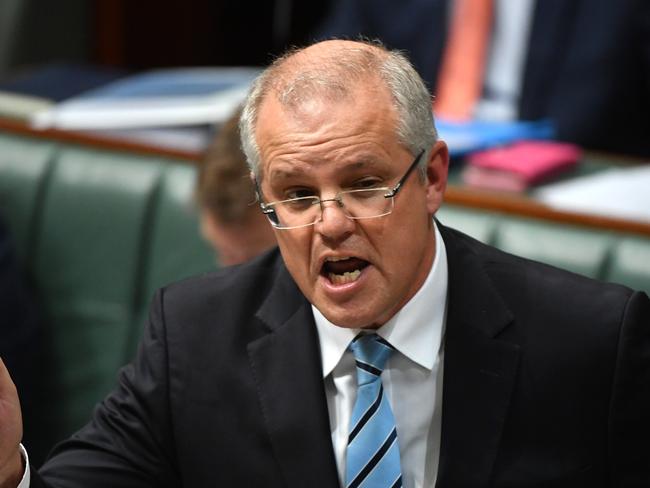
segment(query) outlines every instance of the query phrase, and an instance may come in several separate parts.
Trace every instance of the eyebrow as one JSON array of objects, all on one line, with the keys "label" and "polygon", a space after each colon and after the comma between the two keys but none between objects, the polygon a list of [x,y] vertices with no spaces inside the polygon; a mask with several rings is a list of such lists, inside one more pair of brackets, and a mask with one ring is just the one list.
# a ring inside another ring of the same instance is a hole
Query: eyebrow
[{"label": "eyebrow", "polygon": [[293,177],[298,176],[305,174],[305,171],[295,170],[295,168],[289,169],[283,169],[272,169],[268,174],[268,179],[273,181],[285,179],[289,179]]},{"label": "eyebrow", "polygon": [[[351,163],[347,164],[343,163],[338,171],[349,173],[360,169],[381,167],[382,165],[378,159],[372,156],[370,157],[362,157]],[[269,179],[275,181],[308,175],[308,172],[297,168],[289,162],[288,164],[289,168],[286,169],[282,167],[272,169],[268,175]]]}]

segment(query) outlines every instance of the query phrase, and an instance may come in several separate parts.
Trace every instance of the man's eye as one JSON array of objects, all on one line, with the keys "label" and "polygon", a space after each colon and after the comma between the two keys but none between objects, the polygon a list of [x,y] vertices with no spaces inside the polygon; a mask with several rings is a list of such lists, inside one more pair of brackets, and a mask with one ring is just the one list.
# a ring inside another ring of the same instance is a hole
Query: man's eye
[{"label": "man's eye", "polygon": [[304,211],[309,209],[315,205],[316,200],[308,198],[304,199],[290,200],[286,201],[282,204],[283,208],[288,209],[292,211]]},{"label": "man's eye", "polygon": [[315,196],[314,192],[312,190],[306,189],[292,189],[292,190],[285,192],[285,199],[293,199],[298,198],[311,197]]},{"label": "man's eye", "polygon": [[360,180],[356,181],[352,186],[351,184],[351,189],[369,189],[374,188],[380,186],[381,181],[375,178],[367,178]]}]

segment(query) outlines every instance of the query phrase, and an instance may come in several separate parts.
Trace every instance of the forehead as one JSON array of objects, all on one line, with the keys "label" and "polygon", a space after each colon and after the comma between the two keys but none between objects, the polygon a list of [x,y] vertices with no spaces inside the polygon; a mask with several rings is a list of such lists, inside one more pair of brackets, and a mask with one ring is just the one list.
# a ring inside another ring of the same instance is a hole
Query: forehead
[{"label": "forehead", "polygon": [[262,173],[266,175],[275,174],[276,168],[278,175],[305,170],[304,165],[318,166],[323,163],[347,161],[358,166],[375,164],[390,157],[399,145],[396,129],[397,117],[390,93],[384,86],[375,83],[358,86],[342,97],[335,99],[321,96],[307,97],[300,104],[288,106],[281,103],[276,96],[269,95],[260,106],[255,136],[259,148]]}]

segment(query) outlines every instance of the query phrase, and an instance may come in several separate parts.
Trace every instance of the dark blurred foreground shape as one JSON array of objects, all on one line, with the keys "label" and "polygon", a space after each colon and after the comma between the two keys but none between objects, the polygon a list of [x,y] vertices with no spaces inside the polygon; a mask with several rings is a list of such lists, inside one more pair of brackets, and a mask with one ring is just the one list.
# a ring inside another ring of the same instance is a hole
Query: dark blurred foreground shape
[{"label": "dark blurred foreground shape", "polygon": [[44,344],[48,331],[45,326],[38,300],[16,251],[13,239],[2,214],[2,206],[0,201],[0,356],[9,370],[20,396],[25,428],[24,436],[25,442],[33,446],[33,457],[37,462],[43,459],[45,452],[50,446],[46,446],[39,440],[47,435],[46,427],[40,420],[40,413],[47,402],[42,388],[47,384],[48,375]]}]

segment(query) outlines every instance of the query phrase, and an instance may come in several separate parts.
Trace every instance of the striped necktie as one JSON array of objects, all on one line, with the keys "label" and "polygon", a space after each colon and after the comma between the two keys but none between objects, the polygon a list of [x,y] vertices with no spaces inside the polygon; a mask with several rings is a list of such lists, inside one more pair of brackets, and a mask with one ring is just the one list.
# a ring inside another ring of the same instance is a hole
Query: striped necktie
[{"label": "striped necktie", "polygon": [[376,334],[358,335],[349,346],[355,357],[358,383],[357,396],[351,418],[347,449],[346,488],[389,488],[402,486],[402,481],[399,450],[394,416],[387,398],[384,393],[380,376],[387,360],[394,348],[387,342]]}]

